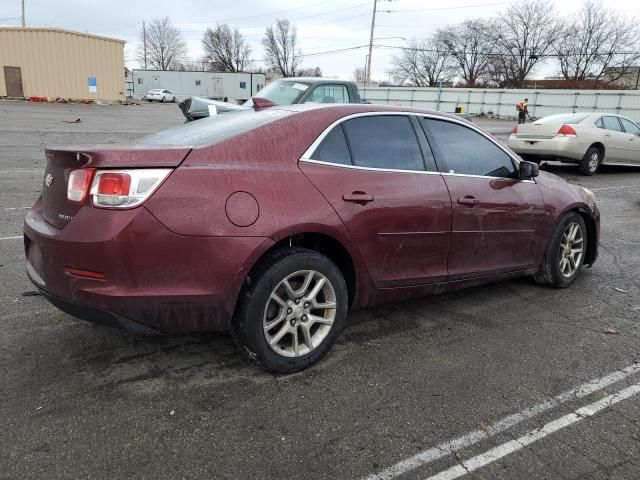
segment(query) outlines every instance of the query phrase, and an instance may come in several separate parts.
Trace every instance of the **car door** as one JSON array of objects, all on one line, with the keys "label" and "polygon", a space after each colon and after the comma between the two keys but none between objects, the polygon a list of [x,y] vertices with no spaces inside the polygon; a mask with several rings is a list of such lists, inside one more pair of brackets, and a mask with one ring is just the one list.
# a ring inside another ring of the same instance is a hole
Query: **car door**
[{"label": "car door", "polygon": [[640,127],[633,122],[623,117],[618,117],[623,127],[627,139],[625,151],[625,161],[629,163],[640,163]]},{"label": "car door", "polygon": [[418,285],[446,280],[451,221],[451,202],[443,177],[436,171],[433,156],[416,120],[408,115],[361,114],[335,125],[313,145],[300,161],[300,168],[331,204],[348,230],[365,263],[373,280],[379,288]]},{"label": "car door", "polygon": [[450,280],[525,269],[534,266],[542,246],[536,234],[549,220],[538,185],[532,180],[521,180],[517,178],[517,163],[506,151],[487,135],[464,123],[440,119],[421,117],[421,121],[434,151],[438,167],[442,173],[452,199],[452,234],[448,265]]},{"label": "car door", "polygon": [[623,131],[622,126],[617,116],[609,115],[602,116],[602,127],[605,131],[604,135],[605,151],[605,156],[604,161],[607,163],[624,163],[626,158],[625,150],[627,146],[627,137]]}]

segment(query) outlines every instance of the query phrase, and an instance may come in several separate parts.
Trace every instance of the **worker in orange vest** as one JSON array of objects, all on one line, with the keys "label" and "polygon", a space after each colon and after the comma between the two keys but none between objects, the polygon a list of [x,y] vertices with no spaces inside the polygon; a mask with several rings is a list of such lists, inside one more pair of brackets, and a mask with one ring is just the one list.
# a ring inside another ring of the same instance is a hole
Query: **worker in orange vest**
[{"label": "worker in orange vest", "polygon": [[515,106],[518,111],[518,124],[524,124],[526,120],[526,118],[528,114],[528,99],[526,98]]}]

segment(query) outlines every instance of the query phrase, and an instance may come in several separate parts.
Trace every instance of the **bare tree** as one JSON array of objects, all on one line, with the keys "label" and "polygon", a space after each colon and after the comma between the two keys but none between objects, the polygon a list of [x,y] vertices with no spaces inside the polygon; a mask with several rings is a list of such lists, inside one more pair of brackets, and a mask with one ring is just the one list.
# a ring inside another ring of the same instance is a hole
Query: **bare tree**
[{"label": "bare tree", "polygon": [[392,57],[392,63],[393,67],[390,72],[396,80],[400,80],[400,83],[410,82],[413,86],[424,87],[431,87],[436,86],[441,82],[449,82],[455,75],[455,62],[445,45],[441,40],[440,36],[436,35],[422,40],[411,39],[399,54]]},{"label": "bare tree", "polygon": [[319,66],[314,68],[304,68],[299,70],[296,74],[296,76],[307,77],[322,77],[322,71]]},{"label": "bare tree", "polygon": [[521,86],[537,64],[543,61],[546,55],[552,52],[562,35],[562,25],[554,6],[547,0],[522,0],[509,6],[505,13],[501,14],[489,29],[495,55],[491,55],[490,66],[493,80],[501,86],[516,88]]},{"label": "bare tree", "polygon": [[362,67],[356,67],[353,72],[352,76],[353,80],[354,81],[358,83],[364,83],[366,80],[366,69]]},{"label": "bare tree", "polygon": [[491,42],[487,33],[489,27],[487,21],[480,19],[474,19],[465,21],[458,25],[446,27],[437,32],[437,44],[442,45],[453,58],[457,66],[457,75],[464,80],[466,86],[473,87],[486,79],[489,67]]},{"label": "bare tree", "polygon": [[187,52],[187,47],[181,33],[171,22],[168,16],[164,18],[156,18],[147,24],[146,29],[146,36],[141,30],[140,35],[141,44],[138,53],[138,61],[143,64],[145,63],[144,53],[146,41],[146,62],[152,69],[159,70],[175,70],[179,68],[186,56]]},{"label": "bare tree", "polygon": [[237,27],[232,29],[227,23],[221,25],[217,25],[215,29],[207,28],[203,36],[202,43],[204,53],[209,69],[222,72],[237,72],[244,71],[250,64],[250,58],[251,49],[245,40],[242,34]]},{"label": "bare tree", "polygon": [[586,0],[578,16],[565,27],[564,34],[555,49],[558,59],[560,73],[567,81],[580,81],[588,79],[599,80],[603,79],[609,82],[615,81],[627,74],[631,68],[640,61],[640,56],[637,52],[640,41],[640,31],[637,25],[637,21],[631,18],[625,18],[617,12],[605,9],[598,0]]},{"label": "bare tree", "polygon": [[265,35],[262,42],[266,55],[267,63],[272,67],[280,71],[283,77],[289,77],[295,75],[300,62],[300,52],[296,51],[297,45],[297,30],[295,26],[291,25],[290,21],[286,19],[277,19],[275,26],[270,26],[266,28]]}]

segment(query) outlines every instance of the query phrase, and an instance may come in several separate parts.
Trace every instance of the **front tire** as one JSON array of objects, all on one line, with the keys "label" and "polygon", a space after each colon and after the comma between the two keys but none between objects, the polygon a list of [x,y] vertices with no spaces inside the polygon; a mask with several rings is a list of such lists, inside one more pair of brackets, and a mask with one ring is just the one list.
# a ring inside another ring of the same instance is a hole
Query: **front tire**
[{"label": "front tire", "polygon": [[559,288],[568,287],[580,274],[587,251],[587,232],[585,223],[581,215],[575,212],[570,212],[563,216],[555,228],[545,254],[540,270],[534,277],[537,283]]},{"label": "front tire", "polygon": [[247,280],[241,296],[232,327],[237,342],[268,369],[278,373],[291,373],[305,369],[318,361],[329,351],[344,325],[348,307],[348,293],[342,273],[330,259],[314,251],[295,247],[274,252],[262,262],[253,276]]},{"label": "front tire", "polygon": [[581,174],[586,176],[590,176],[594,175],[597,171],[602,161],[603,156],[601,150],[596,147],[590,147],[581,161],[579,165],[579,170]]}]

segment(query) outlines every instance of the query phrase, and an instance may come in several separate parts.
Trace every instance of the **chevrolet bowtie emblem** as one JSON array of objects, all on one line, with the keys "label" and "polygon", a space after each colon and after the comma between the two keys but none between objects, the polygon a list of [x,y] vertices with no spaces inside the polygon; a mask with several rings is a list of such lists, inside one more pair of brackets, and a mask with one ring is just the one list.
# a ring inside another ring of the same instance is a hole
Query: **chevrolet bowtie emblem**
[{"label": "chevrolet bowtie emblem", "polygon": [[52,174],[47,174],[45,178],[45,184],[48,188],[49,187],[52,185],[54,179]]}]

